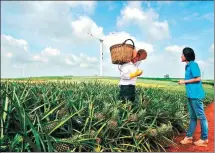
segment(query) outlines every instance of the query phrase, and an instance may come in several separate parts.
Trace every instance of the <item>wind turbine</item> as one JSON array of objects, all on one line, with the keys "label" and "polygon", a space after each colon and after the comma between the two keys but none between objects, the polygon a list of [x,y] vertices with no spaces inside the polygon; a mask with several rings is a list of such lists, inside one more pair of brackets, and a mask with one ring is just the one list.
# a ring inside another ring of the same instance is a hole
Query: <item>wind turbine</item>
[{"label": "wind turbine", "polygon": [[88,33],[89,35],[100,41],[100,76],[102,76],[102,69],[103,65],[102,67],[103,61],[102,63],[103,59],[103,42],[104,40],[100,38],[98,38],[94,36],[90,33]]},{"label": "wind turbine", "polygon": [[[93,37],[98,40],[100,41],[100,76],[102,76],[102,75],[103,69],[102,71],[103,65],[102,67],[103,63],[103,43],[104,39],[98,38],[94,36],[90,33],[87,33],[92,37]],[[111,35],[116,33],[114,32],[112,32]]]}]

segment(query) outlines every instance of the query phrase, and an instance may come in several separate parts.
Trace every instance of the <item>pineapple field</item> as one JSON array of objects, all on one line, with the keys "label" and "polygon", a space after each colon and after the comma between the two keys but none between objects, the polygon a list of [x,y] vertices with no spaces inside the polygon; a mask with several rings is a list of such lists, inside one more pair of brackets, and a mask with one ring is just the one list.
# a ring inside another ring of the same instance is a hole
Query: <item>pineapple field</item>
[{"label": "pineapple field", "polygon": [[[34,82],[29,82],[3,81],[1,85],[0,119],[1,125],[0,151],[21,152],[37,151],[38,152],[86,152],[143,152],[164,151],[171,145],[177,145],[171,140],[180,133],[185,131],[188,125],[189,118],[186,105],[187,101],[185,91],[179,90],[171,90],[163,88],[157,88],[137,86],[136,91],[136,100],[133,104],[129,101],[125,102],[120,101],[118,96],[119,92],[119,87],[115,84],[104,83],[99,81],[79,82],[51,82],[45,81],[40,83]],[[204,102],[205,106],[213,101],[214,93],[206,93],[206,98]]]}]

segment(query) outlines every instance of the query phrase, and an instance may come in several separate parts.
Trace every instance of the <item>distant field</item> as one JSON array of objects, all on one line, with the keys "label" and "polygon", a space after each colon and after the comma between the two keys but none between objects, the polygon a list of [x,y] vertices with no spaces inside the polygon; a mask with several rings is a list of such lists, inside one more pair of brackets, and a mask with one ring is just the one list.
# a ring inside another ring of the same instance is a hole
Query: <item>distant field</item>
[{"label": "distant field", "polygon": [[[29,79],[34,80],[49,80],[62,79],[60,80],[65,79],[73,79],[77,80],[94,79],[106,79],[115,80],[115,79],[119,80],[121,78],[119,77],[107,77],[91,76],[47,76],[45,77],[32,77]],[[149,80],[164,81],[177,81],[181,79],[184,79],[182,78],[154,78],[142,77],[138,77],[138,80]],[[9,78],[7,79],[14,80],[27,80],[30,78]],[[202,82],[214,82],[214,80],[205,80]],[[1,79],[4,80],[6,79]]]},{"label": "distant field", "polygon": [[[102,82],[104,82],[108,84],[118,84],[120,79],[119,77],[103,77],[91,76],[87,77],[67,76],[48,76],[46,77],[40,77],[24,78],[2,79],[4,82],[4,80],[19,81],[25,81],[30,80],[34,82],[36,81],[39,82],[57,82],[55,81],[64,82],[87,82],[96,80]],[[185,91],[185,89],[184,85],[178,85],[178,80],[182,79],[180,78],[151,78],[139,77],[137,81],[137,86],[148,87],[153,87],[164,88],[168,90],[172,90]],[[214,94],[214,80],[203,80],[203,85],[206,92],[206,93],[213,94]]]}]

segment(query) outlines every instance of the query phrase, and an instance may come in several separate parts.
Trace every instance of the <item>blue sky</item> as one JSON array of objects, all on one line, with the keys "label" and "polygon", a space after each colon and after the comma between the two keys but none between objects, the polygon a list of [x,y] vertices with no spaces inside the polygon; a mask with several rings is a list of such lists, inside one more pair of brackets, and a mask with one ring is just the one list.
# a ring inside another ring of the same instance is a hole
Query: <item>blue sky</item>
[{"label": "blue sky", "polygon": [[184,77],[184,63],[180,63],[180,58],[183,47],[188,46],[194,49],[196,53],[196,60],[199,64],[201,69],[204,73],[203,78],[210,79],[214,78],[214,1],[208,1],[207,2],[201,1],[192,2],[186,1],[177,1],[173,2],[167,1],[158,1],[144,2],[138,1],[134,2],[122,1],[83,1],[77,2],[73,1],[51,2],[35,2],[31,1],[27,2],[23,1],[14,2],[2,1],[1,16],[1,73],[2,77],[23,77],[22,69],[24,66],[24,76],[38,76],[63,75],[86,76],[99,75],[99,42],[95,39],[86,34],[89,32],[98,37],[104,39],[104,50],[103,75],[108,76],[119,76],[117,65],[112,65],[109,48],[113,44],[120,43],[129,38],[133,39],[137,48],[143,48],[147,50],[148,56],[146,60],[142,62],[140,67],[144,72],[144,76],[149,77],[162,77],[166,74],[170,74],[171,77]]}]

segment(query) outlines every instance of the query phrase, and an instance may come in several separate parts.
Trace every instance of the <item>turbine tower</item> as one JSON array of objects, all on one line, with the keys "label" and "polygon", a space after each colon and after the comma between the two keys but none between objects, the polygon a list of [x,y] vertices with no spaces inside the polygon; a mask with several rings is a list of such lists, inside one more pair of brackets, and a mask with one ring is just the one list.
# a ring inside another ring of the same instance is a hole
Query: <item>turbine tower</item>
[{"label": "turbine tower", "polygon": [[103,73],[102,67],[103,69],[102,63],[103,65],[103,42],[104,40],[100,38],[98,38],[94,36],[90,33],[88,33],[89,35],[100,41],[100,76],[102,77],[103,76],[102,71]]},{"label": "turbine tower", "polygon": [[[94,36],[90,33],[88,33],[90,36],[95,38],[95,39],[99,40],[100,44],[100,75],[102,78],[103,74],[103,43],[104,39],[98,38]],[[115,34],[115,32],[112,32],[111,35]]]}]

